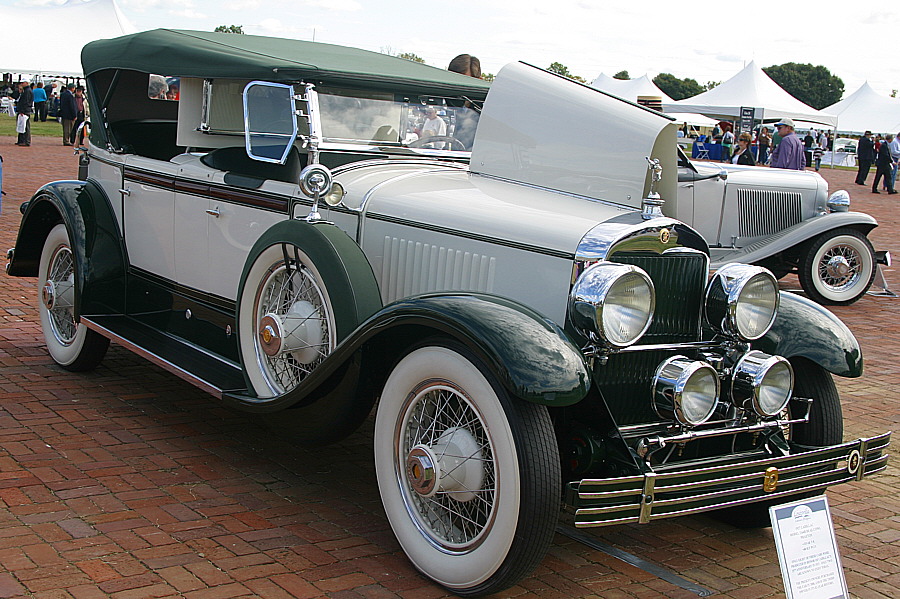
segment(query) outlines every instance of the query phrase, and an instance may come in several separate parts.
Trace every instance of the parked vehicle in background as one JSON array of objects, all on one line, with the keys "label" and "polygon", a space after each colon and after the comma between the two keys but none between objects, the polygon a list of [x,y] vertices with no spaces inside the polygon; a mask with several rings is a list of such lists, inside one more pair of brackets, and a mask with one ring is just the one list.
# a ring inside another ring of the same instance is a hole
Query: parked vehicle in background
[{"label": "parked vehicle in background", "polygon": [[[779,292],[773,274],[759,266],[730,263],[710,274],[710,248],[697,230],[663,213],[678,187],[674,124],[658,113],[523,63],[508,64],[490,84],[390,56],[324,44],[241,35],[159,30],[87,44],[82,55],[95,120],[86,154],[86,180],[49,182],[28,202],[7,270],[12,276],[38,276],[41,325],[52,360],[70,371],[97,367],[111,338],[248,414],[294,410],[296,443],[336,443],[355,430],[376,404],[373,464],[388,523],[417,570],[463,597],[489,594],[513,585],[543,560],[564,504],[578,527],[608,526],[710,511],[738,525],[766,526],[768,506],[883,470],[890,434],[843,442],[840,399],[831,375],[855,377],[863,372],[859,343],[833,314],[804,298]],[[444,121],[430,136],[424,119],[433,113]],[[178,76],[178,100],[160,91]]]},{"label": "parked vehicle in background", "polygon": [[850,194],[842,189],[829,194],[827,182],[816,172],[740,166],[692,161],[679,150],[678,207],[672,214],[690,224],[704,236],[710,246],[712,265],[717,267],[733,261],[764,265],[779,278],[793,272],[797,274],[804,292],[819,304],[844,305],[858,301],[871,287],[879,261],[889,264],[890,256],[884,251],[877,256],[867,236],[878,222],[867,214],[850,211]]},{"label": "parked vehicle in background", "polygon": [[832,145],[833,151],[840,152],[856,153],[858,140],[851,138],[836,138]]}]

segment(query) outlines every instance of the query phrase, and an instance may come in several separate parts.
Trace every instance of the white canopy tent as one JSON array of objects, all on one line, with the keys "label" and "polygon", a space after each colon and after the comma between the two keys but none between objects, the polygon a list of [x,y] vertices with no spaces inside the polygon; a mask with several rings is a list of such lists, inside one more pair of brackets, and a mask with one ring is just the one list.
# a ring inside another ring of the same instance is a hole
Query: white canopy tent
[{"label": "white canopy tent", "polygon": [[665,104],[674,102],[671,97],[664,93],[646,74],[640,78],[627,80],[619,80],[602,73],[589,85],[593,87],[627,100],[634,102],[641,96],[659,97],[664,105],[664,112],[677,119],[679,123],[686,122],[691,125],[706,127],[712,127],[718,122],[701,114],[679,111],[665,110]]},{"label": "white canopy tent", "polygon": [[68,0],[61,5],[18,7],[0,6],[0,21],[7,32],[32,32],[39,30],[51,34],[38,36],[36,44],[26,39],[24,43],[6,43],[0,50],[0,73],[18,73],[73,76],[82,76],[81,48],[89,42],[98,39],[115,37],[136,32],[136,28],[124,17],[114,0]]},{"label": "white canopy tent", "polygon": [[834,127],[837,120],[834,114],[824,111],[818,111],[798,100],[786,92],[757,66],[755,62],[751,62],[735,76],[710,90],[686,99],[663,104],[664,112],[694,112],[718,119],[738,120],[741,116],[741,108],[755,108],[754,117],[757,121],[772,120],[786,117]]},{"label": "white canopy tent", "polygon": [[823,110],[838,116],[837,129],[838,133],[850,133],[861,134],[868,130],[880,133],[900,133],[900,100],[879,94],[866,82],[857,91]]}]

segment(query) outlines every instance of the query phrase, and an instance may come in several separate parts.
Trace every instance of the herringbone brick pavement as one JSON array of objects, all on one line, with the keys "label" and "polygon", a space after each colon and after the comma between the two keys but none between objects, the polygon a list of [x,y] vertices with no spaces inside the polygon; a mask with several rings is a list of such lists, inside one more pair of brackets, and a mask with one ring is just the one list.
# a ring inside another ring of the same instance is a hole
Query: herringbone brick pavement
[{"label": "herringbone brick pavement", "polygon": [[[62,599],[173,597],[203,598],[255,597],[431,599],[446,594],[418,575],[403,556],[386,523],[372,472],[371,423],[339,445],[313,450],[301,449],[258,418],[221,407],[213,398],[115,345],[96,372],[75,375],[55,367],[44,349],[38,323],[34,280],[0,275],[0,597]],[[784,596],[771,530],[738,530],[707,517],[688,517],[641,526],[622,526],[591,531],[599,540],[661,565],[725,598],[746,599]],[[833,488],[828,492],[848,583],[854,598],[879,599],[897,597],[900,584],[900,484],[895,451],[894,464],[876,478]],[[858,335],[867,358],[864,378],[837,381],[843,396],[847,439],[899,428],[900,404],[896,392],[900,300],[867,296],[854,305],[834,310]],[[501,595],[507,597],[688,598],[696,595],[608,555],[557,534],[552,550],[533,576]],[[5,191],[0,226],[0,249],[13,246],[20,216],[17,208],[44,182],[75,177],[77,160],[57,138],[35,137],[32,148],[15,147],[12,138],[0,138]],[[832,189],[845,187],[854,195],[853,208],[873,214],[882,224],[871,236],[878,249],[890,249],[900,258],[898,205],[892,196],[870,194],[868,189],[853,185],[853,173],[822,170]],[[887,280],[900,286],[897,269],[887,269]],[[796,279],[789,277],[783,285],[797,287]]]}]

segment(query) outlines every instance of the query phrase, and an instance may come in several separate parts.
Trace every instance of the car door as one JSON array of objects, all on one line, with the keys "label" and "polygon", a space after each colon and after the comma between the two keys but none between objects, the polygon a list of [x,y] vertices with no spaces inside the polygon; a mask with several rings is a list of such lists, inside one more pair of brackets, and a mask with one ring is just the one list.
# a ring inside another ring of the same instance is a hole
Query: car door
[{"label": "car door", "polygon": [[175,280],[175,250],[173,226],[175,214],[175,200],[174,183],[178,165],[136,155],[128,155],[125,160],[122,193],[122,207],[125,236],[129,262],[132,267],[169,280]]}]

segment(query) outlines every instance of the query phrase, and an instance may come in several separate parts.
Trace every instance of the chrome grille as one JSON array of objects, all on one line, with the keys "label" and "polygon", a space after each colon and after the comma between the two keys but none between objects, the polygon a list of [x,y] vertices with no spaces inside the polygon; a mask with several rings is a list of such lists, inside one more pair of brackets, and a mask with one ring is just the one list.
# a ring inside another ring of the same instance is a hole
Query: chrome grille
[{"label": "chrome grille", "polygon": [[[708,258],[705,254],[690,251],[660,255],[655,253],[623,253],[612,255],[611,261],[635,265],[647,272],[655,285],[657,302],[652,326],[636,345],[664,343],[681,343],[698,341],[700,336],[701,312],[708,273]],[[595,366],[595,380],[619,425],[653,422],[659,419],[653,410],[649,400],[650,385],[657,367],[666,358],[677,353],[669,350],[618,353],[610,356],[605,364]]]},{"label": "chrome grille", "polygon": [[801,193],[775,190],[738,188],[739,226],[739,233],[742,238],[748,238],[771,235],[802,222],[801,206]]}]

